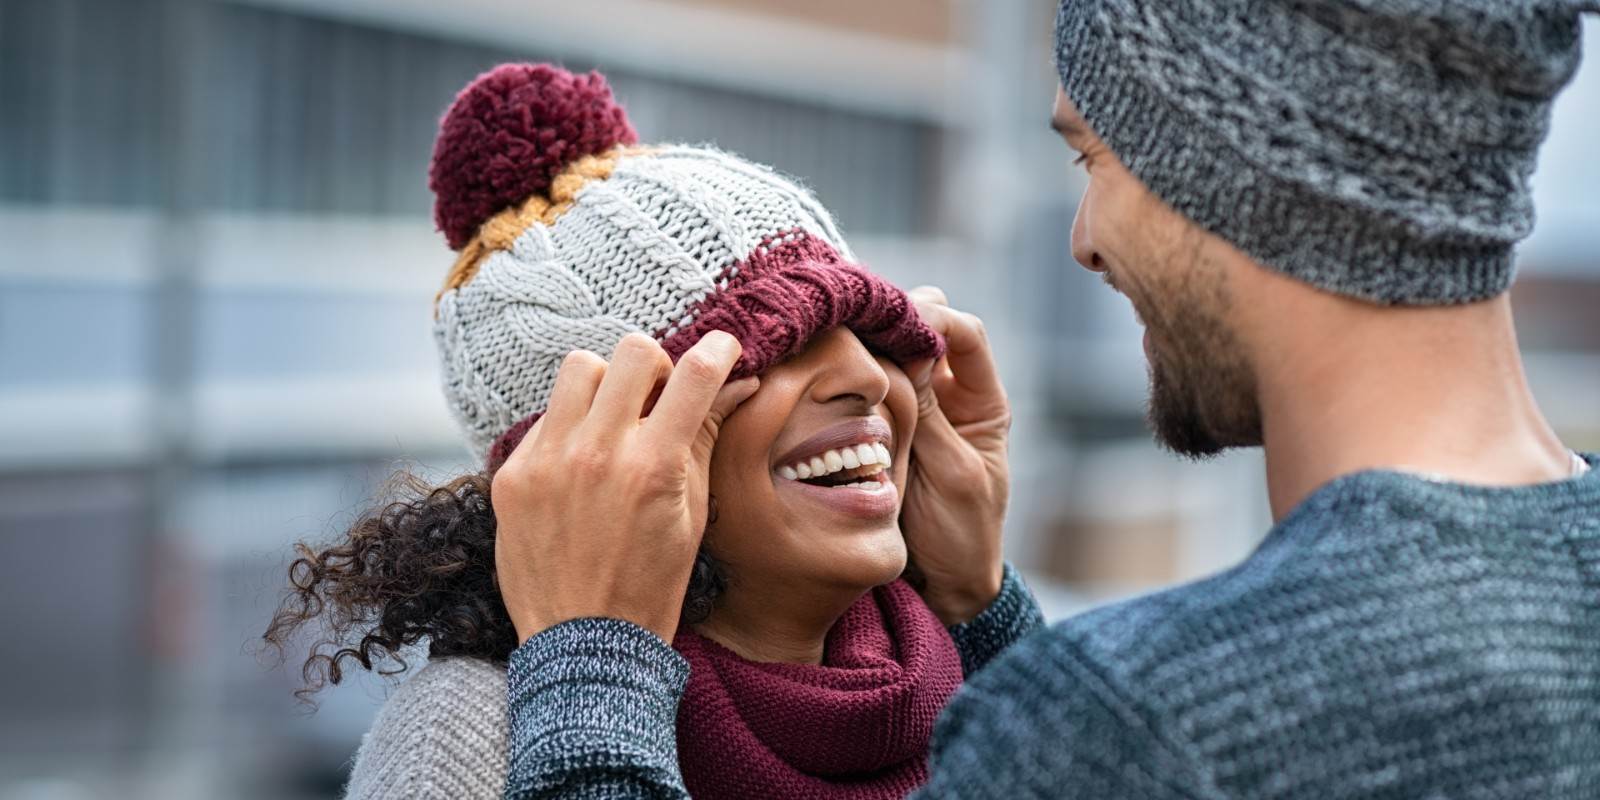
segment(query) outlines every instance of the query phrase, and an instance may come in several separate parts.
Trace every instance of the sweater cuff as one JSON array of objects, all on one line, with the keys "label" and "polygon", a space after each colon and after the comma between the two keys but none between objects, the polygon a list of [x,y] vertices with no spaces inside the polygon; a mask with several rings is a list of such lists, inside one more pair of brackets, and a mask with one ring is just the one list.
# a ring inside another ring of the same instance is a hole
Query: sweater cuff
[{"label": "sweater cuff", "polygon": [[1000,593],[984,611],[970,621],[949,627],[949,631],[961,655],[964,674],[969,679],[996,656],[1029,633],[1044,625],[1044,618],[1035,598],[1024,582],[1019,571],[1008,562],[1004,566],[1004,575]]},{"label": "sweater cuff", "polygon": [[563,622],[532,636],[511,655],[508,676],[510,744],[507,796],[543,796],[573,788],[597,773],[625,774],[630,781],[662,787],[681,787],[675,732],[677,708],[689,675],[689,663],[656,635],[633,623],[607,618],[585,618]]}]

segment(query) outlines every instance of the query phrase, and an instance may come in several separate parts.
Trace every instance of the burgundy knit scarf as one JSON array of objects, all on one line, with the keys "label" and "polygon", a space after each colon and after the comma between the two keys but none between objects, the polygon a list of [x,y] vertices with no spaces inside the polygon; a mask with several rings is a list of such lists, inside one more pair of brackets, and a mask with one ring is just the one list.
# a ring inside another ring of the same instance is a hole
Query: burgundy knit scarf
[{"label": "burgundy knit scarf", "polygon": [[675,637],[674,647],[689,661],[691,672],[677,718],[679,759],[686,786],[696,800],[748,800],[752,798],[834,799],[901,798],[927,780],[926,760],[934,719],[963,680],[960,656],[945,628],[908,584],[897,581],[874,589],[852,605],[827,634],[822,665],[750,662],[685,627]]}]

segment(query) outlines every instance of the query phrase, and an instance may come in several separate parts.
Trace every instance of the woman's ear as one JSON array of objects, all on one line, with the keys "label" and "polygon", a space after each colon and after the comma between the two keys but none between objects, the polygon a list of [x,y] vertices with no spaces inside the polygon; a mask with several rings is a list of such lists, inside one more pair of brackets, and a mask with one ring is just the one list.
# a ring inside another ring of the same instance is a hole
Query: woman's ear
[{"label": "woman's ear", "polygon": [[714,609],[717,599],[726,591],[729,581],[729,576],[725,565],[709,553],[703,539],[702,544],[695,557],[685,595],[681,618],[684,623],[697,624],[707,620]]}]

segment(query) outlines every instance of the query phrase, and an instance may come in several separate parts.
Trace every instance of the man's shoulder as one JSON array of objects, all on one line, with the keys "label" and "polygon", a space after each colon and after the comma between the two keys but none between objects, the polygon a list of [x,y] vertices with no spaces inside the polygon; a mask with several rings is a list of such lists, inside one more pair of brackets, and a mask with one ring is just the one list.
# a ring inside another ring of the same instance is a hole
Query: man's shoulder
[{"label": "man's shoulder", "polygon": [[[1208,675],[1240,658],[1282,659],[1288,643],[1303,654],[1321,647],[1357,646],[1356,639],[1405,622],[1418,633],[1447,618],[1486,616],[1503,605],[1480,593],[1464,604],[1461,587],[1476,584],[1491,594],[1515,595],[1523,584],[1559,585],[1563,591],[1550,594],[1552,604],[1578,595],[1589,586],[1571,551],[1597,538],[1595,491],[1583,494],[1585,487],[1552,485],[1544,498],[1535,491],[1516,494],[1467,489],[1391,472],[1374,471],[1346,476],[1325,485],[1269,531],[1258,547],[1238,565],[1210,577],[1097,609],[1058,623],[1041,635],[1071,646],[1080,657],[1123,675],[1130,685],[1155,688],[1191,670]],[[1341,658],[1314,666],[1320,669],[1357,665],[1361,661]]]},{"label": "man's shoulder", "polygon": [[1145,697],[1121,684],[1114,665],[1085,647],[1084,631],[1073,620],[1035,631],[1011,647],[972,677],[959,691],[937,723],[931,754],[934,771],[921,797],[1052,797],[1067,796],[1121,798],[1210,797],[1202,788],[1209,780],[1194,772],[1195,762],[1150,711]]},{"label": "man's shoulder", "polygon": [[[1600,619],[1582,547],[1596,539],[1591,500],[1581,487],[1552,487],[1556,500],[1508,504],[1492,492],[1467,492],[1389,475],[1362,475],[1329,485],[1276,527],[1244,562],[1213,577],[1096,609],[1037,631],[996,658],[959,693],[942,724],[935,750],[943,762],[972,770],[1003,770],[1017,796],[1052,796],[1051,781],[1077,783],[1115,774],[1118,788],[1084,796],[1159,797],[1170,782],[1186,797],[1247,796],[1286,776],[1283,760],[1262,757],[1261,741],[1300,754],[1293,779],[1311,787],[1339,778],[1317,766],[1338,761],[1389,771],[1404,763],[1409,788],[1437,785],[1462,755],[1455,743],[1417,732],[1473,730],[1484,764],[1505,751],[1558,770],[1582,760],[1558,720],[1574,714],[1572,698],[1600,680],[1587,620]],[[960,783],[954,770],[941,770],[940,783]],[[998,796],[976,789],[949,796]]]},{"label": "man's shoulder", "polygon": [[[1055,623],[1041,638],[1054,639],[1057,648],[1068,647],[1081,659],[1125,676],[1135,687],[1158,676],[1176,677],[1199,651],[1242,653],[1260,646],[1276,647],[1281,641],[1259,639],[1264,627],[1288,625],[1325,602],[1335,601],[1341,593],[1332,586],[1339,578],[1318,566],[1309,551],[1313,534],[1266,542],[1244,561],[1216,575],[1107,605]],[[1320,531],[1326,535],[1338,536],[1337,526]],[[1324,538],[1321,548],[1333,544]],[[1188,668],[1206,669],[1201,663]]]},{"label": "man's shoulder", "polygon": [[[1222,797],[1217,742],[1229,743],[1275,712],[1293,718],[1297,685],[1347,682],[1348,664],[1314,663],[1322,654],[1339,654],[1348,644],[1327,623],[1327,607],[1351,600],[1301,559],[1280,556],[1270,542],[1242,564],[1217,576],[1110,605],[1050,625],[1013,645],[964,686],[940,722],[934,753],[945,766],[939,784],[957,784],[962,773],[986,770],[1017,796],[1056,796],[1059,783],[1105,785],[1083,796],[1126,797]],[[950,796],[999,796],[976,788],[946,793]],[[1317,654],[1309,660],[1293,663],[1296,654]]]},{"label": "man's shoulder", "polygon": [[[1258,670],[1282,661],[1289,651],[1334,649],[1353,631],[1330,624],[1330,620],[1375,614],[1365,577],[1321,562],[1317,550],[1348,550],[1351,527],[1337,518],[1309,517],[1295,525],[1278,529],[1242,563],[1211,577],[1101,607],[1055,623],[1025,639],[1002,654],[962,692],[976,701],[1012,706],[1011,693],[1055,693],[1043,707],[1060,707],[1060,699],[1106,705],[1137,728],[1155,718],[1184,713],[1192,704],[1238,690],[1263,677]],[[1025,696],[1013,710],[1019,712],[1031,703]]]},{"label": "man's shoulder", "polygon": [[[1256,563],[1253,559],[1215,576],[1115,603],[1054,623],[1002,654],[992,666],[1036,672],[1093,672],[1118,691],[1146,690],[1181,683],[1189,672],[1211,669],[1210,658],[1197,658],[1197,654],[1241,656],[1260,646],[1275,646],[1258,637],[1262,624],[1291,624],[1295,612],[1316,604],[1318,578],[1292,563]],[[1080,686],[1084,675],[1075,675],[1069,681]]]}]

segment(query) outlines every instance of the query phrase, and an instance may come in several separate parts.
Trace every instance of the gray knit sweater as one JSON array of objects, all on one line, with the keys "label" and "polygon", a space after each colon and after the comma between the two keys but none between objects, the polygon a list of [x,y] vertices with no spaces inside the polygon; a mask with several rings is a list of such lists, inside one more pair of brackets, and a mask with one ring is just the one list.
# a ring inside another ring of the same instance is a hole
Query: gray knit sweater
[{"label": "gray knit sweater", "polygon": [[[1600,798],[1600,469],[1569,481],[1522,488],[1474,488],[1380,470],[1342,477],[1317,491],[1271,531],[1256,552],[1238,567],[1210,579],[1080,616],[1025,638],[976,672],[947,709],[935,734],[929,783],[918,798],[1313,798],[1317,800],[1445,798]],[[535,636],[514,653],[510,665],[511,761],[506,797],[679,798],[686,796],[677,770],[672,724],[686,673],[682,660],[658,638],[625,622],[593,619],[564,623]],[[1015,609],[1032,606],[1019,582],[1010,579],[1001,599],[975,623],[1000,648],[1029,626]]]},{"label": "gray knit sweater", "polygon": [[490,800],[502,796],[507,770],[507,743],[506,672],[504,664],[467,657],[451,657],[431,661],[406,680],[387,699],[358,750],[345,795],[348,800]]}]

